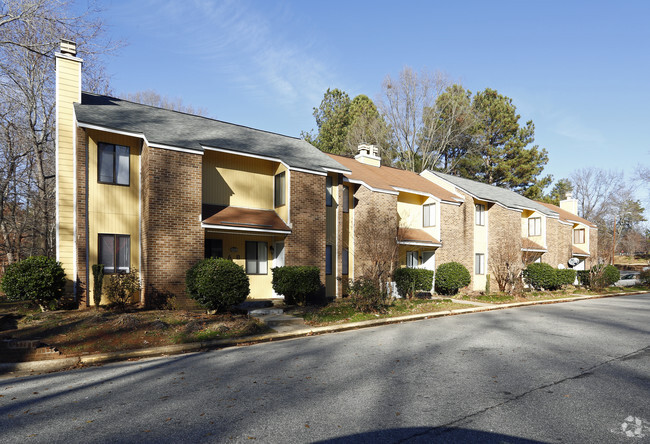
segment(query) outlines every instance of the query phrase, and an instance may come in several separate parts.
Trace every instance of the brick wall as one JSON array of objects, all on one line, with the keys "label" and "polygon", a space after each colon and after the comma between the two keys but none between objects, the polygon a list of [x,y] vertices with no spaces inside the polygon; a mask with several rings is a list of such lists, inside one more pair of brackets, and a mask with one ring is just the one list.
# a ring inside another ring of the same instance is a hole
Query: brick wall
[{"label": "brick wall", "polygon": [[398,224],[397,201],[397,195],[374,192],[361,185],[354,194],[354,252],[349,252],[354,255],[354,274],[355,278],[367,275],[376,261],[385,261],[386,266],[390,268],[390,261],[397,262],[398,252],[396,240]]},{"label": "brick wall", "polygon": [[178,308],[192,308],[197,305],[185,295],[185,274],[186,270],[204,257],[204,231],[201,225],[202,155],[145,147],[142,154],[142,260],[143,292],[145,305],[160,294],[175,295]]},{"label": "brick wall", "polygon": [[88,306],[88,282],[89,278],[88,261],[88,210],[87,206],[88,200],[88,180],[87,175],[88,167],[87,163],[88,149],[88,137],[84,129],[76,127],[76,165],[77,185],[76,192],[76,222],[77,240],[76,247],[77,263],[76,267],[77,275],[76,296],[79,308],[83,308]]},{"label": "brick wall", "polygon": [[589,249],[590,257],[586,259],[586,264],[585,262],[586,267],[590,268],[598,263],[599,252],[598,239],[599,238],[598,234],[598,230],[593,228],[589,228]]},{"label": "brick wall", "polygon": [[291,170],[290,203],[292,233],[285,238],[285,265],[290,266],[319,266],[321,282],[325,282],[326,203],[325,198],[326,181],[324,176],[299,172]]},{"label": "brick wall", "polygon": [[572,226],[561,223],[556,219],[547,218],[547,245],[548,251],[542,257],[542,262],[547,263],[555,268],[562,263],[566,268],[568,265],[568,261],[572,256]]},{"label": "brick wall", "polygon": [[508,250],[521,262],[522,252],[521,221],[522,217],[520,212],[507,209],[497,204],[490,204],[488,210],[488,256],[486,266],[486,273],[490,274],[491,281],[490,284],[493,289],[498,289],[495,277],[495,267],[500,266],[499,261],[505,263],[509,255],[503,255],[502,253]]},{"label": "brick wall", "polygon": [[442,247],[438,248],[436,252],[436,267],[444,263],[453,262],[458,262],[465,266],[471,274],[473,274],[474,258],[474,212],[473,199],[468,195],[464,195],[466,201],[459,206],[442,203],[440,208],[441,212],[441,239]]}]

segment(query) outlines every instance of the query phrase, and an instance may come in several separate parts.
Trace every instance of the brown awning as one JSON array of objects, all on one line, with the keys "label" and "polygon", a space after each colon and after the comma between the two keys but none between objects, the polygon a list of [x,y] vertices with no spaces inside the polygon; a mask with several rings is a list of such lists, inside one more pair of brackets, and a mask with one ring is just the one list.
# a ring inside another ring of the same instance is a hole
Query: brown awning
[{"label": "brown awning", "polygon": [[206,204],[202,206],[202,215],[203,219],[202,224],[205,228],[215,228],[234,231],[248,231],[290,234],[291,230],[274,210],[267,210],[243,208],[231,206],[222,206]]},{"label": "brown awning", "polygon": [[548,250],[542,246],[536,243],[527,238],[522,238],[522,251],[541,252],[545,252]]},{"label": "brown awning", "polygon": [[581,249],[574,246],[572,246],[572,254],[573,256],[582,257],[589,257],[590,255],[589,253]]},{"label": "brown awning", "polygon": [[404,245],[408,245],[431,246],[438,247],[442,246],[441,242],[430,235],[423,230],[419,229],[407,228],[398,228],[398,244]]}]

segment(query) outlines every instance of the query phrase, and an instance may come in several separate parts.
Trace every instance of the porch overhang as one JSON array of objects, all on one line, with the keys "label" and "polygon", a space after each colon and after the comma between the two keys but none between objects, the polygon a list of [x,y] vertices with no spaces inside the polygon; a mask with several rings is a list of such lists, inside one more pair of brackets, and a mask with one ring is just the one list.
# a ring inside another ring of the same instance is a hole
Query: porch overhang
[{"label": "porch overhang", "polygon": [[572,256],[575,257],[589,257],[590,255],[589,253],[581,249],[574,246],[572,246]]},{"label": "porch overhang", "polygon": [[398,228],[398,239],[397,243],[400,245],[406,245],[430,247],[441,247],[442,243],[424,231],[424,230],[408,228]]},{"label": "porch overhang", "polygon": [[534,242],[527,238],[522,238],[522,246],[521,251],[528,252],[541,253],[545,253],[548,251],[545,247]]},{"label": "porch overhang", "polygon": [[201,224],[202,228],[230,232],[234,234],[253,233],[259,233],[287,235],[292,233],[290,227],[272,210],[254,209],[229,206],[224,206],[205,204],[202,207],[202,220]]}]

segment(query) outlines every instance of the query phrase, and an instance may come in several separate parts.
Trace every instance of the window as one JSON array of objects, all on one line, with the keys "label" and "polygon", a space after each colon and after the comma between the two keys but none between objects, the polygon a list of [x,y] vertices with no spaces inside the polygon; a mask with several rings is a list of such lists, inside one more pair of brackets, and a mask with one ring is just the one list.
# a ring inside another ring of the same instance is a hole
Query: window
[{"label": "window", "polygon": [[275,175],[274,205],[277,207],[282,206],[286,204],[286,175],[285,171]]},{"label": "window", "polygon": [[99,263],[104,264],[104,273],[129,272],[130,262],[130,235],[108,234],[99,234]]},{"label": "window", "polygon": [[98,143],[98,181],[101,183],[124,185],[129,186],[129,181],[130,162],[129,158],[130,148],[125,146],[115,145],[103,143]]},{"label": "window", "polygon": [[541,236],[541,218],[539,217],[535,217],[533,218],[529,218],[528,221],[528,236]]},{"label": "window", "polygon": [[407,251],[406,254],[406,266],[409,268],[417,268],[419,263],[418,258],[418,252],[416,251]]},{"label": "window", "polygon": [[221,239],[205,239],[205,253],[204,258],[223,258],[223,243]]},{"label": "window", "polygon": [[332,205],[332,178],[333,177],[330,176],[326,177],[326,206],[331,207]]},{"label": "window", "polygon": [[485,273],[485,255],[478,252],[475,256],[475,274],[480,275],[484,275]]},{"label": "window", "polygon": [[349,273],[349,250],[343,247],[342,252],[342,274],[344,275],[348,275]]},{"label": "window", "polygon": [[584,244],[585,242],[585,229],[577,229],[575,230],[574,231],[574,243],[579,244]]},{"label": "window", "polygon": [[432,204],[428,204],[423,206],[423,227],[430,227],[436,225],[436,203]]},{"label": "window", "polygon": [[343,207],[342,211],[345,213],[349,212],[349,186],[343,186]]},{"label": "window", "polygon": [[253,275],[263,275],[267,274],[268,248],[266,242],[246,241],[246,273]]},{"label": "window", "polygon": [[330,245],[326,245],[326,275],[331,275],[332,273],[332,246]]},{"label": "window", "polygon": [[476,225],[479,225],[484,226],[485,224],[485,205],[481,204],[476,204],[475,207],[475,221]]}]

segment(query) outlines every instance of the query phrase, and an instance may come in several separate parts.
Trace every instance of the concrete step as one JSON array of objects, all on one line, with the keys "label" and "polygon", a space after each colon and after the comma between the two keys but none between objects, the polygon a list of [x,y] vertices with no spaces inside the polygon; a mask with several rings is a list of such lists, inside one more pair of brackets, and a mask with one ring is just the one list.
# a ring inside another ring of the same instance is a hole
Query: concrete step
[{"label": "concrete step", "polygon": [[278,332],[287,332],[302,329],[306,327],[303,319],[301,318],[283,314],[268,314],[270,315],[254,316],[258,319],[265,323],[270,328]]},{"label": "concrete step", "polygon": [[270,307],[268,308],[260,308],[252,309],[248,310],[248,315],[256,317],[260,316],[273,315],[281,315],[285,312],[283,308],[274,308]]}]

